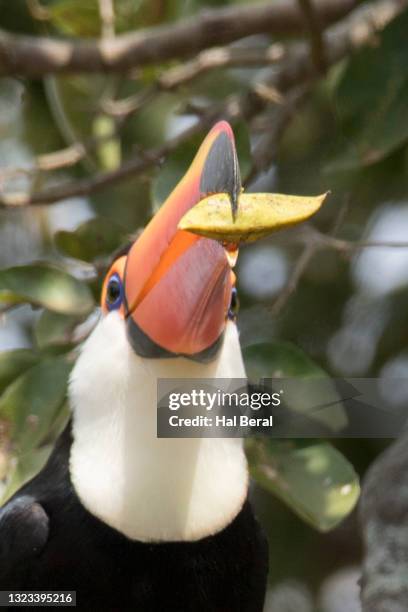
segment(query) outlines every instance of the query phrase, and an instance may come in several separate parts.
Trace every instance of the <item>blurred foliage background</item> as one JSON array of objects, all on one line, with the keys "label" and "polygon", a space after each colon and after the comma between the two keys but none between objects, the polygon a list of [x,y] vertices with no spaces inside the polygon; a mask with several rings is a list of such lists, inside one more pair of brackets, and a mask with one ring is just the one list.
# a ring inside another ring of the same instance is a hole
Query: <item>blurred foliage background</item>
[{"label": "blurred foliage background", "polygon": [[[305,12],[305,32],[300,36],[257,34],[235,42],[227,48],[241,58],[271,49],[269,61],[237,61],[224,67],[203,70],[171,87],[165,79],[190,65],[171,59],[120,74],[45,75],[35,80],[13,75],[0,80],[0,465],[1,493],[5,498],[42,465],[67,418],[66,383],[79,344],[96,322],[100,283],[112,252],[143,227],[187,168],[206,131],[216,119],[226,116],[234,126],[244,184],[250,190],[312,195],[331,189],[332,196],[313,222],[314,232],[289,231],[242,249],[237,267],[241,308],[239,323],[248,369],[258,375],[382,377],[388,400],[399,408],[407,403],[408,385],[387,384],[387,378],[406,378],[408,362],[408,248],[387,246],[388,242],[405,242],[408,235],[407,181],[408,177],[408,10],[404,2],[390,2],[392,13],[367,41],[334,58],[329,46],[335,38],[321,36],[317,7],[310,20],[310,2],[298,2]],[[359,609],[357,580],[362,551],[355,511],[336,527],[352,508],[358,494],[357,473],[361,476],[387,444],[386,440],[355,440],[248,445],[253,472],[259,483],[253,489],[257,512],[269,536],[271,564],[267,609],[284,612],[352,612]],[[251,2],[213,0],[114,0],[114,21],[103,17],[99,0],[0,0],[0,28],[21,35],[94,38],[172,23],[210,8],[253,6]],[[122,180],[105,181],[102,189],[72,190],[70,197],[45,205],[15,206],[15,194],[42,194],[58,185],[80,185],[87,177],[106,176],[124,167],[129,160],[149,161]],[[309,70],[285,81],[287,65],[296,67],[298,49],[306,53],[311,46]],[[251,102],[251,112],[233,113],[236,96]],[[387,1],[366,6],[386,9]],[[359,15],[360,7],[349,2],[349,9]]]}]

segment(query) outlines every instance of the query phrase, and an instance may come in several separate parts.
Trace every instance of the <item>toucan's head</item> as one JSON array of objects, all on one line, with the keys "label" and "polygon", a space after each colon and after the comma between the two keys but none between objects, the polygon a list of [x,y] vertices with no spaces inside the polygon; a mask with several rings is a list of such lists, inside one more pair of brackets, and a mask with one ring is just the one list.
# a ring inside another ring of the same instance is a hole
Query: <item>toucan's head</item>
[{"label": "toucan's head", "polygon": [[150,222],[125,255],[118,257],[111,267],[104,282],[102,294],[102,309],[105,316],[115,311],[121,316],[126,326],[127,336],[134,351],[142,357],[153,358],[173,357],[179,355],[200,361],[209,361],[214,357],[220,344],[228,318],[233,317],[236,301],[234,284],[235,280],[225,249],[219,242],[177,229],[178,224],[185,213],[205,196],[215,193],[228,193],[231,199],[232,214],[235,214],[238,196],[241,190],[241,184],[233,133],[228,123],[220,122],[214,126],[202,144],[188,171]]},{"label": "toucan's head", "polygon": [[229,320],[231,305],[235,303],[234,277],[227,254],[220,242],[178,229],[179,222],[188,210],[209,194],[228,193],[234,210],[241,187],[233,135],[229,125],[222,121],[212,129],[204,141],[187,173],[152,220],[126,253],[114,261],[104,282],[102,294],[102,318],[83,345],[70,377],[69,400],[73,413],[73,442],[70,454],[70,473],[72,482],[81,501],[90,512],[131,539],[146,541],[168,541],[195,540],[217,532],[228,524],[240,509],[247,492],[247,468],[240,441],[235,439],[228,446],[209,439],[199,452],[195,440],[177,440],[157,439],[157,383],[160,378],[245,378],[245,373],[236,326]]}]

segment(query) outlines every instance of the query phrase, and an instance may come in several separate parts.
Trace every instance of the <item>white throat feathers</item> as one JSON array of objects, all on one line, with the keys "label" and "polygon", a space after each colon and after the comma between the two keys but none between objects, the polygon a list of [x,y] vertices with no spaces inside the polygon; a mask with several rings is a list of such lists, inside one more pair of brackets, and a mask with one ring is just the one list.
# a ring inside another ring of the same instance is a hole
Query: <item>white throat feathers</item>
[{"label": "white throat feathers", "polygon": [[71,376],[69,391],[70,403],[73,413],[73,440],[70,459],[70,472],[73,485],[83,505],[94,515],[132,540],[151,541],[194,541],[213,534],[225,528],[239,512],[247,496],[248,482],[247,464],[241,439],[157,439],[156,431],[157,378],[245,378],[245,373],[236,326],[228,321],[222,346],[215,360],[205,365],[184,358],[164,359],[144,359],[134,353],[127,340],[124,322],[116,311],[104,316],[83,346]]}]

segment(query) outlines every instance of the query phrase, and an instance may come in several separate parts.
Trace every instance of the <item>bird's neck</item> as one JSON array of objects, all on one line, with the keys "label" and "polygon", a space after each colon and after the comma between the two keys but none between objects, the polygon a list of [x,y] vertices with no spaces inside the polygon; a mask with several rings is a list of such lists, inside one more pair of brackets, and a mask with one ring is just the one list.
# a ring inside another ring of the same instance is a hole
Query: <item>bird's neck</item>
[{"label": "bird's neck", "polygon": [[115,313],[102,320],[85,345],[73,371],[70,387],[70,399],[73,410],[73,441],[70,460],[71,478],[79,498],[89,511],[131,539],[146,541],[193,541],[220,531],[234,519],[246,498],[248,482],[247,467],[241,439],[157,439],[156,431],[157,378],[244,378],[245,373],[235,324],[228,324],[223,345],[216,360],[209,364],[200,364],[184,359],[147,360],[134,355],[128,344],[122,322]]}]

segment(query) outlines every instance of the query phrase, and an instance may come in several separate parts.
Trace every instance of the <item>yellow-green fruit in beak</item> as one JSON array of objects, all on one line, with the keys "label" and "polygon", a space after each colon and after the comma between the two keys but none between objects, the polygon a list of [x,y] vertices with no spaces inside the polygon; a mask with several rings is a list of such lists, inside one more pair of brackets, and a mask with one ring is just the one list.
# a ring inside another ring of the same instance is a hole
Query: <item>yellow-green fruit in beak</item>
[{"label": "yellow-green fruit in beak", "polygon": [[178,225],[180,229],[225,243],[236,244],[255,241],[267,236],[272,233],[300,223],[308,219],[319,210],[329,192],[318,196],[297,196],[280,194],[258,193],[240,193],[238,200],[238,210],[234,221],[231,211],[231,204],[229,195],[225,193],[214,194],[203,199],[183,216]]}]

